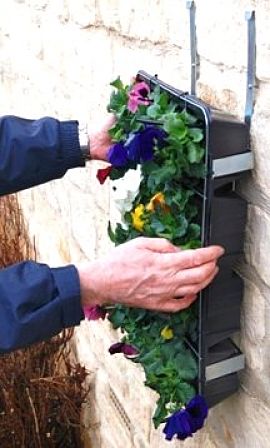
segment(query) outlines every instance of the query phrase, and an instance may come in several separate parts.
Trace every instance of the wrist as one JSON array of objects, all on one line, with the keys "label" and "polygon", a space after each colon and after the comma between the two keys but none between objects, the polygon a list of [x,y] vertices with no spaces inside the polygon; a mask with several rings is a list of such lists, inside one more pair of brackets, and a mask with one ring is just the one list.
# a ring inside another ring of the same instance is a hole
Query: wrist
[{"label": "wrist", "polygon": [[79,124],[78,131],[80,147],[81,153],[85,161],[91,160],[90,147],[90,140],[88,132],[88,128],[87,124],[83,123],[80,122]]},{"label": "wrist", "polygon": [[80,284],[81,302],[82,307],[88,306],[92,307],[98,305],[102,306],[106,302],[102,296],[101,291],[101,286],[98,281],[100,277],[98,262],[94,262],[90,263],[86,263],[81,265],[77,267],[77,272],[78,270]]},{"label": "wrist", "polygon": [[106,155],[108,150],[107,135],[105,138],[104,135],[101,131],[90,133],[89,142],[91,141],[91,159],[94,160],[98,160],[107,161]]}]

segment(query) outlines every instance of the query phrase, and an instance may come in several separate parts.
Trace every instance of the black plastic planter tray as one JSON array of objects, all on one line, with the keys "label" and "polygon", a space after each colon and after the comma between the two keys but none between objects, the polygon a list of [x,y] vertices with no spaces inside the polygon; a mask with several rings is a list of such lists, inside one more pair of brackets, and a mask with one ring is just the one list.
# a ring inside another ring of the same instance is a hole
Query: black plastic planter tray
[{"label": "black plastic planter tray", "polygon": [[239,385],[237,372],[244,368],[244,356],[229,338],[240,329],[240,309],[243,290],[243,282],[233,269],[236,261],[243,250],[244,233],[246,220],[247,204],[235,191],[235,181],[242,177],[246,172],[253,168],[253,155],[248,148],[249,136],[249,129],[245,123],[230,115],[206,104],[197,98],[170,86],[140,70],[138,74],[138,79],[143,80],[149,84],[151,88],[157,85],[183,108],[197,117],[204,128],[205,136],[205,159],[206,173],[201,190],[198,195],[201,211],[201,234],[202,246],[213,244],[220,244],[225,248],[226,254],[220,262],[220,271],[214,282],[200,294],[198,314],[198,345],[195,349],[197,354],[199,367],[198,392],[204,395],[210,407],[221,401],[236,391]]}]

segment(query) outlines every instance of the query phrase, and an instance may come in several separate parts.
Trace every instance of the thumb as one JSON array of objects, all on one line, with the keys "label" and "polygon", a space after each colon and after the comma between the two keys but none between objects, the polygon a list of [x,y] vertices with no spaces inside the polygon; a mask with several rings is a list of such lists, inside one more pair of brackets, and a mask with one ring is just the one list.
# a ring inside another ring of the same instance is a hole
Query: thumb
[{"label": "thumb", "polygon": [[181,249],[173,245],[171,242],[164,238],[153,238],[141,237],[136,239],[137,243],[137,247],[160,253],[170,253],[179,252]]}]

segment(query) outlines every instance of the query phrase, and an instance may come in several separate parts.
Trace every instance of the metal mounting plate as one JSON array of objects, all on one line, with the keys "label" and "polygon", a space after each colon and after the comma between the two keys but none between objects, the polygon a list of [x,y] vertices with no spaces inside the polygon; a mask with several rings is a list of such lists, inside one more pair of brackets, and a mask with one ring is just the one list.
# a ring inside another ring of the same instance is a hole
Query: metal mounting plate
[{"label": "metal mounting plate", "polygon": [[212,364],[206,367],[205,373],[206,377],[206,381],[210,381],[232,373],[237,372],[245,368],[245,356],[242,354],[239,355],[222,361],[217,363]]},{"label": "metal mounting plate", "polygon": [[215,178],[229,175],[234,174],[245,171],[251,170],[254,166],[254,158],[253,153],[249,151],[249,152],[234,155],[226,157],[213,160],[212,167],[212,177]]}]

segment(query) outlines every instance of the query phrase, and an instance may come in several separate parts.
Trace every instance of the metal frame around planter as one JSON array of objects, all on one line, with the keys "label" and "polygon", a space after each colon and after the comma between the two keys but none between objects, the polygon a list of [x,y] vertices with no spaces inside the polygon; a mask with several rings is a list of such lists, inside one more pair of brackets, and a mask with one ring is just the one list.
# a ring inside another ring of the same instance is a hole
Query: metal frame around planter
[{"label": "metal frame around planter", "polygon": [[152,88],[157,85],[179,104],[180,108],[185,108],[199,119],[204,128],[205,136],[205,159],[206,173],[201,191],[197,191],[201,206],[201,236],[202,246],[207,246],[211,244],[219,244],[225,247],[225,254],[219,265],[220,271],[213,283],[200,293],[198,312],[199,329],[198,347],[192,347],[198,359],[199,370],[198,381],[198,392],[204,395],[210,407],[216,404],[236,391],[239,385],[237,372],[244,368],[244,356],[230,338],[240,329],[240,310],[243,287],[242,279],[235,273],[234,268],[235,263],[243,251],[244,234],[246,218],[247,204],[235,191],[235,181],[242,177],[245,173],[253,168],[253,155],[249,148],[249,124],[239,120],[233,116],[209,106],[199,99],[180,90],[176,89],[143,71],[139,71],[137,79],[146,81]]}]

